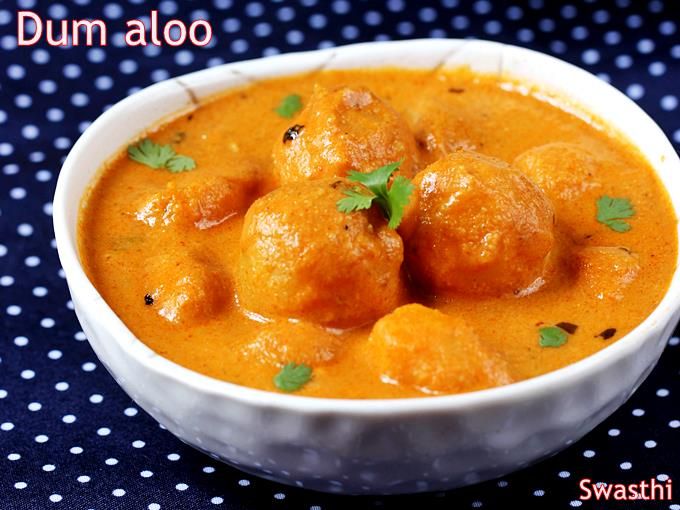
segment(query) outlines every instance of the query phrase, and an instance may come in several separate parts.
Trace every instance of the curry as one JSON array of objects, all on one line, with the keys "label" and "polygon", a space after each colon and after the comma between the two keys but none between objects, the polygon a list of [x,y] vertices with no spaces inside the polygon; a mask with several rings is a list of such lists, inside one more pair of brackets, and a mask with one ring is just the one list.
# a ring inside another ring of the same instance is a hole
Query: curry
[{"label": "curry", "polygon": [[106,301],[136,336],[165,358],[212,377],[260,389],[332,398],[401,398],[458,393],[502,385],[543,374],[582,359],[616,341],[644,320],[662,299],[676,266],[676,220],[669,198],[649,163],[610,127],[525,88],[462,69],[433,71],[383,69],[330,71],[266,80],[221,94],[193,110],[151,130],[103,168],[82,203],[79,220],[79,250],[86,272]]}]

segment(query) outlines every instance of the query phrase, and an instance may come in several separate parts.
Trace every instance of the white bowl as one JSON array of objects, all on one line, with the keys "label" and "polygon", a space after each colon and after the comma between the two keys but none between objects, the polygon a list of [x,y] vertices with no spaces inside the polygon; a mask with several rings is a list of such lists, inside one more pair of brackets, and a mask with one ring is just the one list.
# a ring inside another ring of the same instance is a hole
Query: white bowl
[{"label": "white bowl", "polygon": [[181,440],[244,471],[289,484],[324,491],[344,493],[401,493],[448,489],[501,476],[561,450],[591,430],[627,400],[654,367],[680,314],[680,280],[677,271],[662,302],[641,325],[612,345],[583,360],[553,372],[507,386],[458,395],[392,400],[345,400],[302,397],[252,389],[213,379],[178,365],[156,354],[135,337],[104,301],[84,272],[76,250],[76,224],[80,200],[100,167],[147,127],[194,106],[196,102],[221,90],[268,77],[318,69],[395,66],[424,68],[468,66],[479,71],[522,80],[569,100],[612,125],[637,145],[654,167],[672,197],[675,214],[680,212],[680,160],[662,131],[636,104],[607,84],[587,72],[549,56],[516,47],[481,41],[441,40],[416,40],[363,44],[229,64],[161,82],[124,99],[98,118],[75,144],[59,175],[53,210],[57,246],[78,317],[94,351],[122,388],[143,408]]}]

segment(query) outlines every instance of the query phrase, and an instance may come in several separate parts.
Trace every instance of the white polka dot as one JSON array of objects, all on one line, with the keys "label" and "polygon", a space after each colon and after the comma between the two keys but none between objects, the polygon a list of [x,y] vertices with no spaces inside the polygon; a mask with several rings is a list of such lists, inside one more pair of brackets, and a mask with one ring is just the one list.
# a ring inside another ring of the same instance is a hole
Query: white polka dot
[{"label": "white polka dot", "polygon": [[16,482],[14,485],[15,488],[19,490],[21,490],[27,487],[27,483],[25,482]]},{"label": "white polka dot", "polygon": [[97,434],[100,436],[108,436],[111,432],[111,430],[110,429],[106,427],[102,427],[97,430]]},{"label": "white polka dot", "polygon": [[160,510],[161,508],[161,506],[159,504],[155,503],[150,503],[147,508],[149,509],[147,510]]},{"label": "white polka dot", "polygon": [[50,55],[48,51],[44,49],[37,49],[32,52],[31,56],[34,63],[39,64],[44,64],[48,63],[50,59]]},{"label": "white polka dot", "polygon": [[224,500],[223,499],[222,497],[217,496],[210,499],[211,503],[217,505],[222,504]]},{"label": "white polka dot", "polygon": [[27,405],[28,410],[29,410],[33,412],[39,411],[42,407],[42,406],[40,403],[36,402],[32,402]]},{"label": "white polka dot", "polygon": [[138,410],[135,408],[131,407],[124,409],[124,414],[129,417],[132,417],[138,414]]},{"label": "white polka dot", "polygon": [[104,399],[102,395],[98,394],[93,394],[89,397],[89,401],[94,404],[98,404],[102,402]]},{"label": "white polka dot", "polygon": [[608,435],[612,437],[616,437],[620,435],[620,430],[618,429],[613,428],[608,431]]},{"label": "white polka dot", "polygon": [[669,427],[674,428],[674,429],[680,427],[680,420],[673,420],[668,423]]},{"label": "white polka dot", "polygon": [[636,100],[641,99],[644,95],[645,91],[643,86],[639,84],[635,83],[628,86],[626,90],[626,94],[632,99]]},{"label": "white polka dot", "polygon": [[188,485],[184,483],[180,483],[175,486],[176,490],[180,491],[184,491],[188,489]]},{"label": "white polka dot", "polygon": [[242,39],[236,39],[231,43],[230,48],[232,52],[237,53],[243,53],[247,51],[249,46],[248,42],[246,40]]},{"label": "white polka dot", "polygon": [[6,313],[11,316],[17,316],[21,314],[22,310],[21,306],[15,305],[9,305],[6,309]]},{"label": "white polka dot", "polygon": [[96,368],[96,364],[92,362],[87,362],[83,364],[82,365],[81,367],[83,371],[90,372],[94,371]]},{"label": "white polka dot", "polygon": [[537,497],[541,497],[545,495],[545,490],[541,489],[538,489],[533,492],[533,495]]},{"label": "white polka dot", "polygon": [[137,64],[134,60],[128,59],[124,59],[119,65],[119,70],[124,74],[132,74],[136,72],[138,68]]},{"label": "white polka dot", "polygon": [[582,53],[581,57],[583,62],[588,65],[592,65],[597,63],[600,59],[600,54],[597,50],[593,49],[587,49]]},{"label": "white polka dot", "polygon": [[118,462],[118,460],[114,458],[108,458],[105,460],[105,464],[111,466],[116,465]]},{"label": "white polka dot", "polygon": [[104,50],[100,48],[93,48],[88,50],[87,54],[87,58],[90,62],[95,63],[99,63],[103,62],[106,58],[106,54]]},{"label": "white polka dot", "polygon": [[10,422],[5,422],[1,424],[0,425],[0,430],[5,431],[10,431],[14,428],[14,424]]},{"label": "white polka dot", "polygon": [[50,472],[55,470],[57,468],[52,464],[46,464],[42,466],[43,471]]},{"label": "white polka dot", "polygon": [[19,171],[19,166],[15,164],[8,164],[3,167],[3,173],[7,175],[13,175],[18,173]]},{"label": "white polka dot", "polygon": [[559,477],[562,478],[566,478],[570,477],[571,473],[568,471],[560,471],[558,474]]},{"label": "white polka dot", "polygon": [[46,117],[49,121],[54,122],[59,122],[64,119],[64,114],[63,110],[56,108],[49,108],[46,113]]},{"label": "white polka dot", "polygon": [[42,435],[35,436],[34,440],[38,443],[42,443],[40,444],[47,442],[49,439],[47,435],[46,435],[40,434]]},{"label": "white polka dot", "polygon": [[620,464],[620,468],[623,470],[628,470],[632,468],[632,464],[629,462],[624,462]]},{"label": "white polka dot", "polygon": [[53,360],[57,360],[61,358],[63,354],[62,351],[58,350],[50,350],[47,355],[49,359]]},{"label": "white polka dot", "polygon": [[24,78],[26,74],[25,68],[17,64],[12,64],[7,67],[7,73],[8,77],[15,80],[19,80]]},{"label": "white polka dot", "polygon": [[59,382],[55,384],[55,389],[58,391],[63,391],[61,392],[68,390],[69,386],[70,385],[66,382]]},{"label": "white polka dot", "polygon": [[644,442],[644,446],[647,448],[654,448],[658,445],[657,444],[654,440],[648,440]]},{"label": "white polka dot", "polygon": [[83,331],[78,331],[74,336],[75,340],[80,341],[84,341],[86,340],[86,336]]},{"label": "white polka dot", "polygon": [[71,414],[69,414],[62,417],[62,421],[67,424],[70,424],[75,422],[77,418],[73,415]]},{"label": "white polka dot", "polygon": [[153,476],[153,472],[152,472],[148,470],[144,470],[140,472],[140,476],[144,478],[148,478],[152,476]]},{"label": "white polka dot", "polygon": [[61,501],[62,500],[62,496],[58,494],[53,494],[49,496],[49,500],[52,502],[56,503]]},{"label": "white polka dot", "polygon": [[104,75],[97,77],[94,82],[96,88],[100,90],[108,90],[112,88],[114,83],[113,79],[110,76]]},{"label": "white polka dot", "polygon": [[17,453],[9,453],[7,457],[8,460],[13,461],[19,460],[21,457],[21,455]]},{"label": "white polka dot", "polygon": [[206,466],[201,470],[205,473],[210,474],[215,472],[215,468],[211,466]]},{"label": "white polka dot", "polygon": [[0,257],[4,257],[7,253],[8,250],[7,249],[5,245],[0,244]]},{"label": "white polka dot", "polygon": [[626,25],[630,28],[634,28],[632,29],[638,28],[642,25],[643,21],[641,17],[641,16],[634,14],[629,16],[628,16],[626,20]]},{"label": "white polka dot", "polygon": [[135,448],[142,448],[145,446],[145,442],[140,440],[135,440],[134,442],[133,440],[132,446]]},{"label": "white polka dot", "polygon": [[172,453],[167,456],[168,460],[172,461],[176,461],[180,459],[180,455],[175,453]]},{"label": "white polka dot", "polygon": [[583,452],[583,456],[587,458],[591,458],[595,456],[595,452],[592,450],[586,450]]},{"label": "white polka dot", "polygon": [[92,479],[88,476],[86,475],[82,475],[77,477],[77,481],[81,483],[87,483]]},{"label": "white polka dot", "polygon": [[33,229],[32,225],[26,223],[22,223],[17,226],[17,232],[20,236],[25,237],[31,236],[33,233]]},{"label": "white polka dot", "polygon": [[27,369],[25,370],[23,370],[20,374],[21,378],[28,380],[32,379],[35,377],[35,373],[33,370]]},{"label": "white polka dot", "polygon": [[663,110],[667,111],[671,111],[676,109],[678,105],[678,98],[673,95],[666,95],[661,98],[660,105]]},{"label": "white polka dot", "polygon": [[83,449],[81,447],[75,446],[69,449],[70,453],[75,454],[77,455],[82,453],[83,451]]},{"label": "white polka dot", "polygon": [[89,98],[86,94],[81,92],[76,92],[78,93],[74,93],[71,97],[71,102],[74,106],[78,107],[82,107],[86,106],[89,102]]},{"label": "white polka dot", "polygon": [[274,496],[275,499],[280,500],[281,500],[285,499],[285,494],[281,493],[275,493]]},{"label": "white polka dot", "polygon": [[286,33],[286,40],[289,44],[293,45],[297,45],[301,44],[304,40],[304,35],[301,31],[297,30],[292,30]]},{"label": "white polka dot", "polygon": [[54,319],[47,317],[42,319],[41,318],[40,324],[42,327],[48,329],[54,327],[55,323]]},{"label": "white polka dot", "polygon": [[632,414],[637,417],[643,416],[645,413],[646,412],[642,409],[637,408],[633,410],[631,414]]},{"label": "white polka dot", "polygon": [[663,62],[657,61],[656,62],[652,62],[648,67],[648,71],[650,75],[655,76],[660,76],[666,73],[666,66]]},{"label": "white polka dot", "polygon": [[637,48],[638,52],[645,54],[652,53],[650,52],[654,51],[655,45],[653,41],[649,39],[641,39],[637,44]]},{"label": "white polka dot", "polygon": [[177,64],[183,66],[190,65],[194,60],[194,56],[192,52],[188,50],[179,50],[175,55],[174,59]]},{"label": "white polka dot", "polygon": [[15,97],[15,105],[20,108],[27,108],[31,106],[32,104],[32,99],[29,95],[25,94],[20,94]]},{"label": "white polka dot", "polygon": [[666,474],[658,474],[656,477],[658,481],[664,482],[668,480],[669,478],[670,477]]},{"label": "white polka dot", "polygon": [[573,500],[569,503],[571,507],[579,507],[582,505],[582,501],[577,500]]},{"label": "white polka dot", "polygon": [[36,256],[30,256],[25,258],[24,262],[27,267],[37,267],[41,262],[40,258]]},{"label": "white polka dot", "polygon": [[117,488],[112,491],[112,495],[116,497],[121,497],[125,495],[126,494],[125,490],[121,489],[122,488]]},{"label": "white polka dot", "polygon": [[8,287],[14,284],[14,280],[15,281],[13,277],[8,275],[5,275],[0,277],[0,286],[7,287]]},{"label": "white polka dot", "polygon": [[573,39],[578,40],[583,40],[587,38],[589,34],[589,32],[587,28],[583,26],[575,26],[571,31],[571,35]]}]

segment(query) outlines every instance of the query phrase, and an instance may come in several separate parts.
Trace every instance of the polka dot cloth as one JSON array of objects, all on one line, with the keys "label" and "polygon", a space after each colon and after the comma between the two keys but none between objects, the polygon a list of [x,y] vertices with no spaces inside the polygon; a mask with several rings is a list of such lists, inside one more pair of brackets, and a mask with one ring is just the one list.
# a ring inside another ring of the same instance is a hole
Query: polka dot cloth
[{"label": "polka dot cloth", "polygon": [[[61,162],[80,133],[103,111],[128,94],[159,80],[224,62],[363,41],[427,37],[480,37],[526,46],[566,59],[600,76],[633,98],[659,122],[673,142],[680,148],[680,41],[677,8],[673,0],[641,2],[631,0],[551,2],[544,0],[506,2],[445,0],[439,2],[395,0],[365,2],[305,0],[279,2],[222,0],[200,2],[127,0],[38,2],[34,0],[6,0],[0,3],[0,468],[0,499],[2,508],[133,508],[154,510],[184,508],[292,509],[397,508],[404,498],[341,498],[278,485],[242,473],[182,444],[137,407],[112,380],[89,347],[75,317],[57,257],[51,223],[51,202]],[[661,481],[679,476],[677,454],[680,443],[680,346],[674,337],[655,371],[628,403],[592,433],[553,458],[502,479],[445,493],[408,497],[411,506],[425,508],[497,508],[520,507],[579,508],[578,481],[585,476],[596,481],[632,481],[654,477]],[[109,45],[105,48],[54,48],[43,45],[19,49],[15,37],[15,8],[38,10],[56,19],[106,17],[109,21]],[[124,19],[147,18],[150,8],[159,8],[161,18],[210,19],[216,35],[207,48],[124,48]],[[653,508],[680,508],[666,503]]]}]

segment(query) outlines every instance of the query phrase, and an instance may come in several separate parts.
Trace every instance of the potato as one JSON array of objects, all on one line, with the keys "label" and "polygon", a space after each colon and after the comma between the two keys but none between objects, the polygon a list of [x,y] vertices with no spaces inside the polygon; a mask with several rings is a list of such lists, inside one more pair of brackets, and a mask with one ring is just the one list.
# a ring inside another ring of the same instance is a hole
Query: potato
[{"label": "potato", "polygon": [[273,152],[274,170],[281,183],[336,176],[343,177],[351,170],[368,172],[392,162],[404,160],[399,171],[410,178],[414,172],[415,142],[406,124],[397,112],[365,88],[353,88],[345,87],[330,91],[317,87],[303,110],[283,137],[275,142]]},{"label": "potato", "polygon": [[639,256],[624,247],[607,247],[589,246],[577,248],[570,261],[576,275],[576,285],[585,287],[588,293],[600,300],[619,301],[624,298],[624,291],[638,276],[640,269]]},{"label": "potato", "polygon": [[147,294],[145,298],[147,305],[168,321],[176,324],[189,325],[204,322],[214,316],[222,310],[226,302],[230,299],[227,280],[219,267],[213,262],[213,258],[203,250],[201,252],[177,250],[149,258],[143,273],[143,279]]},{"label": "potato", "polygon": [[584,200],[584,196],[590,195],[593,205],[602,188],[598,179],[601,163],[585,149],[575,144],[569,143],[550,143],[533,148],[522,153],[515,159],[512,165],[527,176],[544,191],[553,204],[558,224],[562,224],[572,231],[580,231],[583,227],[591,224],[592,212],[589,208],[576,207],[575,204]]},{"label": "potato", "polygon": [[205,229],[220,224],[234,215],[245,210],[254,198],[256,183],[246,180],[241,180],[220,176],[204,176],[197,173],[192,175],[192,179],[183,179],[180,184],[174,181],[169,182],[164,190],[156,193],[144,200],[135,213],[135,218],[152,227],[167,226],[174,224],[182,227],[193,226],[199,229]]},{"label": "potato", "polygon": [[388,228],[380,212],[372,209],[347,214],[337,211],[337,202],[351,186],[340,179],[326,179],[315,181],[304,181],[281,187],[254,202],[246,215],[240,242],[240,255],[237,286],[240,303],[247,309],[266,316],[303,319],[327,326],[343,328],[357,326],[380,317],[398,305],[402,289],[401,265],[403,258],[403,246],[399,234]]},{"label": "potato", "polygon": [[399,308],[377,321],[372,330],[368,340],[372,355],[384,381],[399,384],[428,393],[451,393],[471,391],[505,384],[512,382],[504,362],[485,348],[475,332],[460,318],[451,316],[419,304],[409,304]]},{"label": "potato", "polygon": [[317,325],[303,321],[288,321],[284,320],[263,324],[254,340],[241,347],[241,353],[245,359],[254,361],[261,364],[276,367],[281,367],[290,362],[298,364],[303,363],[314,367],[327,364],[333,361],[337,352],[342,345],[341,336]]},{"label": "potato", "polygon": [[413,279],[430,290],[480,295],[524,294],[540,287],[547,259],[554,244],[553,226],[554,216],[552,205],[544,193],[525,176],[499,160],[468,151],[461,150],[450,154],[425,169],[414,178],[415,188],[399,231],[404,239],[406,264]]}]

